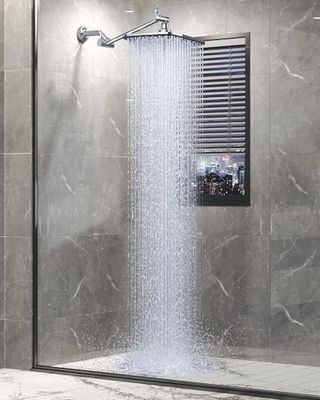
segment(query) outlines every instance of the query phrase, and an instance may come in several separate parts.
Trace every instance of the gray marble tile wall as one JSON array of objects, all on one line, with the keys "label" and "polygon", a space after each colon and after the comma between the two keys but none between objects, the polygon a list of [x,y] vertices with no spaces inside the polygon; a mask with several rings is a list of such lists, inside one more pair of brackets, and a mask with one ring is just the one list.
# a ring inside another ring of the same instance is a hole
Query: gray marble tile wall
[{"label": "gray marble tile wall", "polygon": [[31,114],[31,38],[32,0],[4,0],[4,83],[4,141],[3,148],[4,170],[4,197],[2,211],[4,208],[4,250],[3,254],[4,266],[4,365],[9,368],[31,368],[31,318],[32,314],[31,301],[32,296],[31,249],[31,136],[32,129]]},{"label": "gray marble tile wall", "polygon": [[320,27],[319,22],[311,17],[320,13],[320,1],[297,0],[293,2],[287,1],[273,1],[271,9],[271,147],[270,195],[271,199],[271,224],[272,228],[271,247],[271,360],[303,363],[319,365],[320,343],[320,305],[318,296],[319,284],[319,236],[320,232],[319,207],[319,130],[320,124],[318,106],[320,94],[319,77],[319,65]]},{"label": "gray marble tile wall", "polygon": [[[211,235],[220,234],[220,245],[204,246],[204,254],[209,253],[209,275],[213,284],[211,294],[205,296],[203,304],[210,303],[212,316],[219,315],[219,310],[223,309],[222,316],[217,318],[226,345],[248,347],[244,355],[275,361],[319,365],[320,333],[319,326],[320,308],[318,296],[319,284],[319,189],[319,113],[317,107],[320,98],[319,85],[319,53],[320,25],[312,17],[319,14],[320,2],[311,0],[275,1],[227,0],[227,32],[250,31],[252,36],[252,87],[252,203],[251,210],[230,209],[232,210],[214,209],[205,210],[204,238],[211,231]],[[238,249],[238,236],[247,238],[250,247],[255,243],[265,244],[254,252],[248,246]],[[244,223],[246,214],[252,216],[248,224]],[[223,303],[214,304],[220,297],[224,297]],[[245,280],[241,283],[237,278],[239,274]],[[237,298],[233,293],[238,291],[242,293]],[[257,219],[252,218],[258,208]],[[248,254],[255,257],[248,262]],[[255,178],[260,168],[260,176]],[[225,337],[222,332],[229,332]],[[229,216],[225,220],[222,215]],[[256,350],[266,348],[262,352]]]},{"label": "gray marble tile wall", "polygon": [[[220,344],[237,355],[261,359],[318,365],[320,348],[319,251],[320,230],[319,185],[319,68],[320,24],[311,17],[320,13],[320,0],[211,0],[139,1],[140,15],[124,13],[127,2],[100,0],[57,1],[41,0],[39,85],[40,221],[40,347],[43,362],[56,362],[100,352],[112,345],[118,332],[124,329],[126,314],[127,271],[125,267],[127,194],[126,169],[126,90],[127,68],[126,46],[123,42],[114,50],[97,48],[93,39],[81,47],[73,38],[78,25],[99,26],[112,36],[152,15],[156,2],[162,13],[172,17],[172,29],[194,35],[248,31],[252,33],[252,178],[252,204],[250,208],[209,207],[198,210],[202,265],[203,323],[216,334]],[[4,221],[3,244],[4,249],[5,301],[0,302],[0,354],[4,336],[6,367],[26,368],[30,367],[31,319],[31,255],[30,251],[31,214],[30,197],[31,187],[30,12],[30,0],[5,0],[5,57],[0,75],[4,81],[4,138],[2,157],[5,168],[4,216],[0,216],[0,221]]]}]

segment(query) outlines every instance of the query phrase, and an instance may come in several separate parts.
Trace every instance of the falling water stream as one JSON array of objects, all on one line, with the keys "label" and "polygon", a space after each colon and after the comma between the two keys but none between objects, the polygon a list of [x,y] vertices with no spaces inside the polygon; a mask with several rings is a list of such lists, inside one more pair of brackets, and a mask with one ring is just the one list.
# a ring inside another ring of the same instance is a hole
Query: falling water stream
[{"label": "falling water stream", "polygon": [[201,45],[194,41],[179,37],[167,36],[142,36],[129,39],[130,76],[129,99],[130,196],[129,229],[130,308],[130,342],[135,355],[132,360],[135,370],[147,373],[162,373],[187,370],[193,367],[196,336],[196,324],[198,316],[197,296],[195,206],[195,169],[193,143],[197,102],[200,96],[200,71]]}]

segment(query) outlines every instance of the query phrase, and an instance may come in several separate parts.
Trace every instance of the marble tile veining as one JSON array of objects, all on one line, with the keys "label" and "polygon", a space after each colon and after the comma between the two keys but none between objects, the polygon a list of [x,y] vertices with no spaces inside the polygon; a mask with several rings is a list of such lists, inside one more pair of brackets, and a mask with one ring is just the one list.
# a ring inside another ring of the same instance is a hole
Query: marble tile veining
[{"label": "marble tile veining", "polygon": [[113,381],[84,378],[24,371],[2,369],[0,372],[0,400],[29,400],[33,399],[40,400],[85,400],[89,399],[100,400],[121,400],[125,399],[130,400],[261,400],[260,398],[235,395],[222,394],[200,391],[193,391],[185,389],[180,389]]}]

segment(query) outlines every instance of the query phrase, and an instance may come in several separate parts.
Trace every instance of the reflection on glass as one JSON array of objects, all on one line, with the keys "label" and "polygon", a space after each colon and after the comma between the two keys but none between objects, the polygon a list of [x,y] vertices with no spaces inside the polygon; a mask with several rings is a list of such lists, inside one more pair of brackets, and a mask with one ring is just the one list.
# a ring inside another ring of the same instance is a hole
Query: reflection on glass
[{"label": "reflection on glass", "polygon": [[219,154],[217,155],[206,155],[198,156],[197,165],[197,187],[198,195],[201,203],[201,198],[205,198],[214,202],[215,197],[236,196],[243,196],[245,193],[245,154]]}]

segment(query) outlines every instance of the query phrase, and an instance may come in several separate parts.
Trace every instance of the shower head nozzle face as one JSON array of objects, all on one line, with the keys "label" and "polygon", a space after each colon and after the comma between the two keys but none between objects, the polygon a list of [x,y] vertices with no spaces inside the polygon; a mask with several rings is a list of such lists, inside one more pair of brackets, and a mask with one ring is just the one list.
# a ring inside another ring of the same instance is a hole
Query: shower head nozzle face
[{"label": "shower head nozzle face", "polygon": [[159,37],[172,36],[177,37],[188,40],[196,42],[200,44],[204,44],[204,41],[200,39],[191,37],[186,35],[172,32],[169,30],[160,30],[160,31],[153,33],[147,33],[135,34],[131,34],[126,36],[126,39],[144,37]]}]

